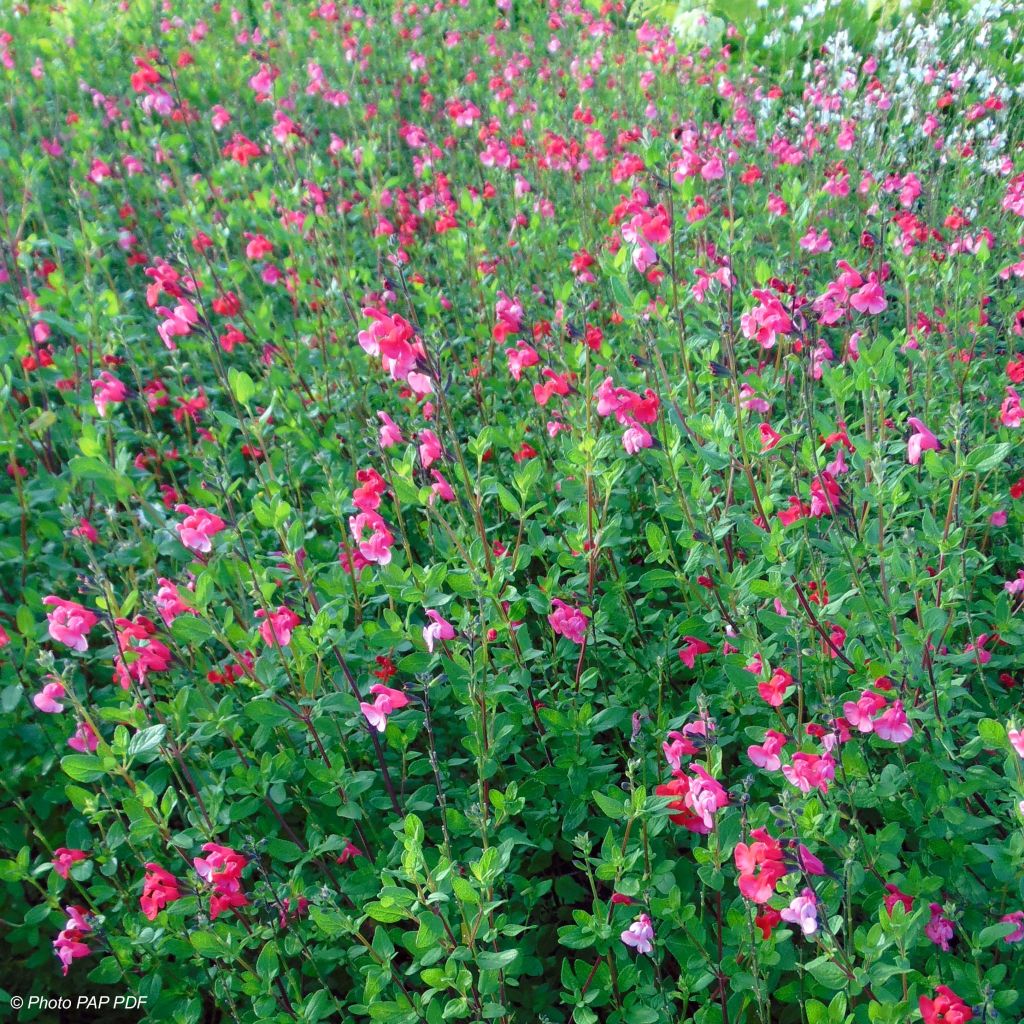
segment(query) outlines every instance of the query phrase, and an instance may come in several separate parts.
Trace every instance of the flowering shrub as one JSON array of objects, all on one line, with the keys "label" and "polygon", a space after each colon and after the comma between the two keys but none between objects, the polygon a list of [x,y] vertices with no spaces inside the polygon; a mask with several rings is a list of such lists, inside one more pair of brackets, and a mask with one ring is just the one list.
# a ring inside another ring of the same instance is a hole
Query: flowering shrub
[{"label": "flowering shrub", "polygon": [[688,5],[685,32],[610,4],[551,3],[249,4],[16,5],[0,27],[0,58],[11,130],[0,142],[0,343],[4,358],[0,443],[7,480],[0,523],[0,705],[5,716],[0,831],[5,993],[137,994],[147,1021],[552,1021],[885,1024],[1017,1020],[1024,1011],[1024,716],[1017,648],[1024,643],[1024,410],[1024,189],[1018,11],[992,5],[918,20],[821,5],[784,24],[702,25]]}]

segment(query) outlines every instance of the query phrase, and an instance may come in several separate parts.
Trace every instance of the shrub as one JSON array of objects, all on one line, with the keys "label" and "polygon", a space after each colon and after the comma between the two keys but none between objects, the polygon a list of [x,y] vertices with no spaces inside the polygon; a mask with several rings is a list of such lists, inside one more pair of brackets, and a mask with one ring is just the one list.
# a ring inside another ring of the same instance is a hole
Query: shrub
[{"label": "shrub", "polygon": [[[38,997],[71,999],[79,1017],[108,992],[134,1021],[416,1021],[966,1022],[1016,1018],[1024,931],[1024,716],[1019,707],[1024,469],[1019,450],[1024,206],[1017,9],[988,7],[885,26],[850,4],[751,29],[729,25],[719,48],[691,50],[668,26],[577,3],[243,5],[166,1],[158,12],[142,4],[17,7],[0,38],[10,133],[0,146],[2,449],[8,481],[0,536],[5,992],[26,998],[21,1020],[49,1012]],[[874,41],[854,50],[843,24]]]}]

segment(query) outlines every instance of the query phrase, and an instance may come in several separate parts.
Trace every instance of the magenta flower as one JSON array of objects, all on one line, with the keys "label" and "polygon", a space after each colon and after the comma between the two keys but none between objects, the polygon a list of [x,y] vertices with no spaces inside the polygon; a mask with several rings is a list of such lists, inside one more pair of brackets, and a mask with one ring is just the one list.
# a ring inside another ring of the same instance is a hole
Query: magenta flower
[{"label": "magenta flower", "polygon": [[1020,910],[1005,915],[1000,918],[1001,923],[1012,923],[1016,925],[1016,929],[1004,937],[1004,942],[1008,944],[1014,944],[1024,941],[1024,911]]},{"label": "magenta flower", "polygon": [[908,720],[901,701],[895,701],[893,705],[874,721],[874,731],[881,739],[898,744],[906,743],[913,736],[913,729]]},{"label": "magenta flower", "polygon": [[867,282],[852,294],[850,298],[850,305],[859,312],[874,315],[882,313],[886,308],[886,301],[882,287],[878,282],[875,273],[871,273]]},{"label": "magenta flower", "polygon": [[195,509],[185,504],[179,504],[175,506],[175,512],[184,513],[186,517],[182,523],[176,525],[176,529],[183,545],[190,550],[204,554],[210,552],[212,547],[211,538],[226,528],[226,524],[223,519],[205,509]]},{"label": "magenta flower", "polygon": [[950,949],[950,943],[954,934],[953,922],[945,916],[941,905],[932,902],[929,906],[931,917],[924,930],[927,937],[930,941],[947,953]]},{"label": "magenta flower", "polygon": [[1006,387],[1006,396],[1001,406],[1000,413],[1000,418],[1003,425],[1013,428],[1019,428],[1024,420],[1024,409],[1022,409],[1020,397],[1017,391],[1010,387]]},{"label": "magenta flower", "polygon": [[73,735],[68,739],[67,744],[70,748],[81,753],[93,753],[98,749],[99,738],[91,726],[84,722],[79,722]]},{"label": "magenta flower", "polygon": [[912,465],[917,465],[920,461],[923,452],[929,450],[940,450],[941,446],[935,435],[917,417],[911,417],[907,420],[915,432],[909,438],[907,451],[908,462]]},{"label": "magenta flower", "polygon": [[394,537],[379,513],[371,512],[360,512],[357,516],[350,518],[349,523],[358,552],[366,561],[382,565],[389,564],[392,557],[391,546],[394,541]]},{"label": "magenta flower", "polygon": [[382,684],[374,684],[370,689],[371,694],[375,695],[374,703],[360,702],[360,709],[370,726],[380,732],[384,732],[388,717],[391,713],[400,709],[409,703],[409,699],[402,691],[388,687]]},{"label": "magenta flower", "polygon": [[158,611],[165,624],[169,627],[177,617],[183,614],[197,614],[184,600],[177,585],[169,579],[160,576],[158,580],[158,588],[154,601]]},{"label": "magenta flower", "polygon": [[851,726],[861,732],[868,733],[874,731],[874,725],[873,716],[886,707],[886,700],[884,696],[870,690],[864,690],[856,702],[848,701],[843,704],[843,714]]},{"label": "magenta flower", "polygon": [[419,433],[419,444],[418,448],[420,460],[424,469],[427,469],[442,456],[442,446],[436,434],[427,428]]},{"label": "magenta flower", "polygon": [[787,908],[783,909],[780,914],[782,920],[798,926],[806,937],[814,935],[818,928],[817,899],[813,890],[808,887],[802,890],[801,894],[793,899]]},{"label": "magenta flower", "polygon": [[392,418],[386,413],[378,410],[377,415],[382,424],[379,433],[379,443],[382,448],[386,449],[403,443],[403,437],[401,431]]},{"label": "magenta flower", "polygon": [[1012,727],[1008,729],[1007,734],[1011,744],[1018,755],[1024,759],[1024,732],[1016,728]]},{"label": "magenta flower", "polygon": [[768,771],[778,771],[782,765],[779,754],[786,742],[785,735],[775,730],[769,729],[760,745],[752,745],[748,747],[747,752],[749,758],[757,766]]},{"label": "magenta flower", "polygon": [[711,646],[701,639],[691,636],[683,636],[683,646],[678,653],[680,659],[688,668],[693,669],[695,666],[695,658],[699,655],[710,653],[713,649]]},{"label": "magenta flower", "polygon": [[268,646],[278,645],[285,648],[290,642],[293,629],[300,624],[301,620],[291,609],[282,606],[268,614],[265,610],[261,609],[256,612],[256,619],[265,619],[260,628],[260,633],[263,640]]},{"label": "magenta flower", "polygon": [[454,627],[434,609],[429,609],[424,613],[432,622],[423,628],[423,638],[429,652],[433,653],[437,642],[454,639],[456,633]]},{"label": "magenta flower", "polygon": [[97,379],[92,381],[93,395],[94,404],[100,417],[105,417],[110,405],[122,403],[127,398],[127,389],[123,382],[108,371],[102,371]]},{"label": "magenta flower", "polygon": [[621,941],[628,946],[634,948],[637,953],[650,955],[653,951],[654,933],[652,920],[647,913],[641,913],[637,919],[625,930],[620,935]]},{"label": "magenta flower", "polygon": [[34,704],[38,710],[48,714],[62,713],[65,709],[59,701],[66,696],[66,689],[58,679],[44,685],[43,689],[32,698]]},{"label": "magenta flower", "polygon": [[43,604],[54,608],[48,615],[48,632],[52,639],[82,653],[88,649],[87,635],[98,620],[96,615],[77,602],[65,600],[52,595],[43,598]]},{"label": "magenta flower", "polygon": [[554,609],[547,617],[550,625],[555,633],[565,637],[573,643],[583,646],[588,625],[588,618],[578,609],[556,598],[551,600]]},{"label": "magenta flower", "polygon": [[147,863],[142,896],[140,898],[140,907],[145,917],[150,921],[154,921],[162,909],[181,898],[178,880],[174,875],[156,863]]},{"label": "magenta flower", "polygon": [[93,929],[84,918],[88,912],[85,908],[74,906],[64,908],[68,918],[53,945],[56,954],[62,965],[62,973],[66,976],[73,960],[90,955],[91,951],[84,939]]},{"label": "magenta flower", "polygon": [[75,863],[87,860],[89,856],[84,850],[60,847],[54,850],[52,865],[54,871],[63,879],[67,879],[71,867]]},{"label": "magenta flower", "polygon": [[213,843],[207,843],[201,848],[207,856],[193,859],[194,866],[201,879],[213,888],[210,904],[210,912],[211,920],[215,920],[224,910],[249,905],[241,883],[241,873],[248,862],[247,858],[229,848]]}]

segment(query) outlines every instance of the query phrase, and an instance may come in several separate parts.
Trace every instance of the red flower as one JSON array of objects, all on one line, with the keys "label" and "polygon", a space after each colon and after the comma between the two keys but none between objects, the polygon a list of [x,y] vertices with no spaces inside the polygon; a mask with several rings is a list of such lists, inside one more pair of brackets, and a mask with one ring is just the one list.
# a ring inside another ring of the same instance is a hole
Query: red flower
[{"label": "red flower", "polygon": [[919,1007],[925,1024],[965,1024],[973,1019],[973,1011],[958,995],[945,985],[939,985],[936,990],[936,995],[934,1000],[922,995],[919,999]]}]

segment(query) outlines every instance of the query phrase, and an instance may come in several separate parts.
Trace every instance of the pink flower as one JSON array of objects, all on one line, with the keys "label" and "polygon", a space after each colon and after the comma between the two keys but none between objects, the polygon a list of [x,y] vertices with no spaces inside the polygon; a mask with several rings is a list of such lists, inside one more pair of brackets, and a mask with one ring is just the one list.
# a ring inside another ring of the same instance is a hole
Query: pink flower
[{"label": "pink flower", "polygon": [[874,731],[881,739],[898,744],[906,743],[913,736],[913,729],[907,718],[902,701],[895,701],[874,723]]},{"label": "pink flower", "polygon": [[384,732],[388,717],[391,713],[400,709],[409,703],[409,699],[402,691],[391,688],[381,684],[374,684],[370,689],[371,694],[375,695],[374,703],[360,702],[360,709],[370,726],[380,732]]},{"label": "pink flower", "polygon": [[781,911],[781,919],[789,923],[798,925],[805,937],[814,935],[818,928],[817,901],[815,893],[810,887],[805,887],[799,896],[795,897],[787,907]]},{"label": "pink flower", "polygon": [[154,921],[162,909],[181,898],[179,883],[175,876],[156,863],[147,863],[142,895],[140,899],[140,907],[145,917],[150,921]]},{"label": "pink flower", "polygon": [[905,912],[909,914],[913,908],[913,898],[907,894],[903,893],[894,883],[887,883],[885,887],[887,894],[884,898],[884,905],[889,916],[891,916],[895,906],[898,902],[903,905]]},{"label": "pink flower", "polygon": [[66,709],[59,701],[66,696],[66,689],[58,679],[44,685],[43,689],[31,699],[38,710],[50,714],[61,713]]},{"label": "pink flower", "polygon": [[62,847],[54,850],[52,865],[54,871],[63,879],[67,879],[71,866],[75,863],[88,860],[88,856],[85,851],[78,849],[71,849]]},{"label": "pink flower", "polygon": [[699,751],[699,747],[683,734],[677,731],[673,731],[668,734],[667,740],[663,743],[663,752],[668,763],[674,772],[681,768],[682,757],[691,757]]},{"label": "pink flower", "polygon": [[835,777],[835,763],[830,755],[821,755],[801,752],[794,755],[790,764],[782,768],[783,776],[806,795],[813,789],[818,789],[823,793],[827,793],[830,781]]},{"label": "pink flower", "polygon": [[88,648],[87,635],[98,621],[97,616],[77,602],[61,599],[52,595],[43,598],[43,604],[54,608],[48,615],[48,631],[51,638],[79,652],[85,652]]},{"label": "pink flower", "polygon": [[876,274],[872,272],[869,277],[867,282],[850,296],[850,305],[859,312],[875,315],[883,312],[886,308],[886,301],[882,287],[878,282]]},{"label": "pink flower", "polygon": [[1000,918],[1001,923],[1011,923],[1016,925],[1016,929],[1004,937],[1004,942],[1008,944],[1014,944],[1024,941],[1024,911],[1020,910],[1005,915]]},{"label": "pink flower", "polygon": [[79,722],[73,735],[68,739],[67,744],[70,748],[81,753],[94,753],[98,747],[99,738],[91,726],[84,722]]},{"label": "pink flower", "polygon": [[183,614],[196,614],[195,610],[190,607],[181,596],[178,586],[170,580],[160,577],[158,581],[158,589],[154,601],[161,617],[166,625],[170,626],[177,617]]},{"label": "pink flower", "polygon": [[769,291],[758,289],[753,291],[753,296],[759,300],[759,305],[741,316],[741,328],[745,337],[755,340],[766,350],[774,347],[778,335],[792,333],[794,323],[778,298]]},{"label": "pink flower", "polygon": [[1019,595],[1024,592],[1024,569],[1018,571],[1016,580],[1004,582],[1004,590],[1011,595]]},{"label": "pink flower", "polygon": [[755,765],[768,771],[777,771],[781,766],[781,761],[778,755],[786,743],[785,735],[775,730],[768,729],[761,745],[752,745],[748,747],[747,752],[749,758]]},{"label": "pink flower", "polygon": [[442,456],[442,447],[436,434],[428,428],[419,433],[419,455],[423,468],[427,469]]},{"label": "pink flower", "polygon": [[914,431],[908,441],[908,462],[912,465],[917,465],[920,461],[923,452],[929,450],[940,450],[941,446],[935,435],[916,417],[910,417],[908,421]]},{"label": "pink flower", "polygon": [[1022,409],[1019,394],[1011,387],[1006,388],[1006,397],[1001,405],[1000,418],[1003,425],[1014,428],[1020,427],[1024,419],[1024,409]]},{"label": "pink flower", "polygon": [[785,669],[777,669],[769,680],[758,683],[758,691],[761,697],[772,707],[780,707],[794,682],[793,677]]},{"label": "pink flower", "polygon": [[1015,728],[1009,728],[1007,734],[1013,748],[1020,757],[1024,759],[1024,732]]},{"label": "pink flower", "polygon": [[429,609],[424,613],[432,622],[423,628],[423,638],[429,652],[433,654],[436,642],[454,639],[456,632],[452,624],[445,620],[436,610]]},{"label": "pink flower", "polygon": [[434,483],[430,485],[431,493],[430,503],[431,505],[439,498],[443,501],[449,502],[455,500],[455,495],[453,490],[448,482],[438,470],[431,470],[431,475],[434,479]]},{"label": "pink flower", "polygon": [[53,943],[55,952],[62,965],[62,974],[66,976],[73,960],[90,955],[91,951],[84,940],[86,936],[92,932],[92,928],[84,918],[88,912],[85,908],[74,906],[64,908],[69,918]]},{"label": "pink flower", "polygon": [[195,509],[185,504],[179,504],[174,507],[176,512],[185,514],[186,518],[176,527],[181,543],[190,550],[204,554],[210,552],[212,547],[211,538],[226,528],[226,524],[223,519],[205,509]]},{"label": "pink flower", "polygon": [[584,645],[588,621],[587,617],[578,609],[556,598],[551,600],[554,609],[547,617],[550,625],[555,633],[565,637],[573,643],[579,645]]},{"label": "pink flower", "polygon": [[634,948],[638,954],[649,954],[653,952],[654,933],[652,920],[647,913],[641,913],[637,919],[625,930],[620,935],[621,941],[628,946]]},{"label": "pink flower", "polygon": [[394,542],[394,538],[381,516],[377,512],[360,512],[357,516],[350,518],[349,523],[358,552],[366,561],[382,565],[389,564],[392,557],[391,546]]},{"label": "pink flower", "polygon": [[301,620],[291,609],[282,606],[268,614],[264,609],[259,609],[256,613],[256,619],[266,619],[260,627],[260,633],[263,640],[268,646],[278,645],[285,648],[290,642],[293,629],[300,624]]},{"label": "pink flower", "polygon": [[403,437],[400,430],[391,417],[386,413],[378,410],[377,415],[382,424],[379,433],[379,443],[382,448],[386,449],[403,443]]},{"label": "pink flower", "polygon": [[668,805],[670,820],[693,832],[705,835],[710,833],[714,826],[714,815],[717,810],[729,805],[729,797],[724,788],[699,765],[694,765],[691,770],[694,775],[688,776],[680,771],[674,772],[674,776],[668,783],[657,785],[654,795],[673,798]]},{"label": "pink flower", "polygon": [[340,864],[344,864],[356,857],[366,857],[366,854],[349,840],[345,839],[345,845],[340,855],[336,858],[336,862]]},{"label": "pink flower", "polygon": [[207,843],[201,848],[208,856],[193,859],[194,866],[201,879],[213,888],[210,904],[210,912],[211,920],[215,920],[224,910],[249,905],[241,884],[241,873],[248,862],[247,858],[229,848],[213,843]]},{"label": "pink flower", "polygon": [[79,525],[71,530],[71,535],[82,538],[94,543],[98,542],[99,538],[98,532],[86,518],[81,517],[79,521]]},{"label": "pink flower", "polygon": [[738,886],[744,898],[760,904],[766,903],[774,894],[776,885],[788,871],[784,863],[781,845],[763,829],[753,829],[750,837],[756,841],[749,845],[739,842],[734,849],[734,860],[739,873]]},{"label": "pink flower", "polygon": [[652,447],[654,443],[653,437],[645,428],[634,422],[627,428],[622,437],[623,447],[628,454],[633,455],[644,449]]},{"label": "pink flower", "polygon": [[864,690],[856,702],[848,701],[843,704],[843,713],[850,725],[864,733],[873,732],[875,727],[872,717],[886,706],[886,699],[882,695],[870,690]]},{"label": "pink flower", "polygon": [[97,379],[92,382],[94,404],[100,417],[104,417],[110,405],[122,403],[127,396],[127,390],[123,382],[108,371],[102,371]]},{"label": "pink flower", "polygon": [[695,666],[695,660],[698,655],[709,653],[714,649],[711,646],[701,639],[691,636],[684,636],[683,639],[684,646],[679,650],[678,655],[683,664],[692,670]]},{"label": "pink flower", "polygon": [[945,917],[942,907],[936,903],[931,903],[929,906],[931,917],[924,930],[927,937],[930,941],[947,953],[950,949],[950,943],[954,934],[954,927],[952,921]]}]

